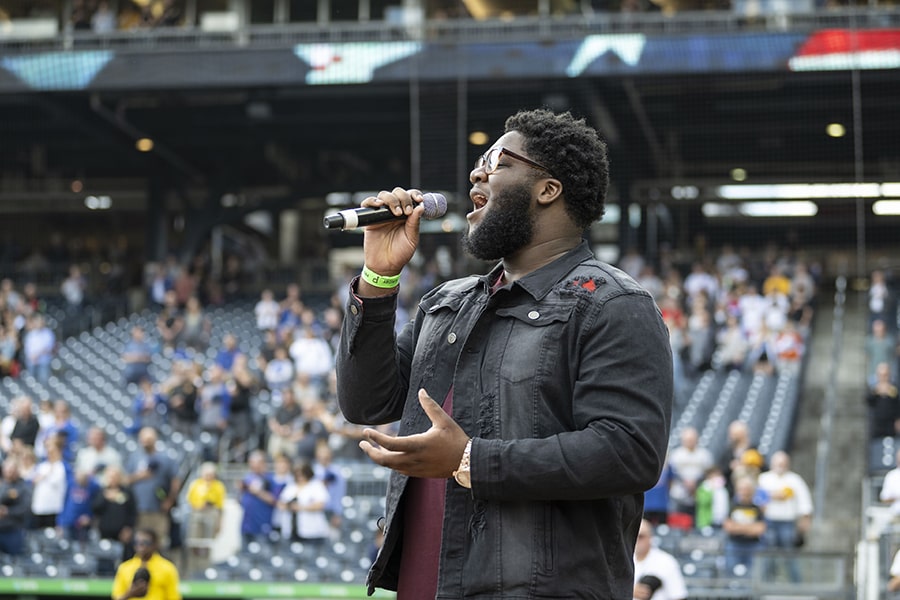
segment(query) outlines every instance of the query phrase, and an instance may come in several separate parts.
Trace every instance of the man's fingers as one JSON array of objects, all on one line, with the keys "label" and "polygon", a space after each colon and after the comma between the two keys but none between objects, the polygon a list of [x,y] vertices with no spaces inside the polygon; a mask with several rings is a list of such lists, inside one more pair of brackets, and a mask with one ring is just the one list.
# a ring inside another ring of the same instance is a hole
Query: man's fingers
[{"label": "man's fingers", "polygon": [[428,394],[426,390],[423,388],[418,391],[418,397],[420,404],[428,417],[435,426],[449,418],[449,417],[440,405],[432,398]]}]

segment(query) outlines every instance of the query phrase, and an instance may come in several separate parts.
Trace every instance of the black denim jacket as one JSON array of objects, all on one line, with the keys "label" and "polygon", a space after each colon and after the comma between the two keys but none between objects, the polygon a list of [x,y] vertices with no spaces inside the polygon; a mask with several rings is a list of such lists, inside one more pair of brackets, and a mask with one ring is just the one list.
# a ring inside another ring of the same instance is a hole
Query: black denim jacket
[{"label": "black denim jacket", "polygon": [[[414,319],[394,338],[396,296],[362,301],[351,292],[337,363],[339,404],[348,421],[374,425],[400,420],[400,435],[425,431],[431,423],[418,404],[419,387],[441,402],[453,385],[453,417],[473,439],[471,458],[472,490],[448,482],[437,598],[631,598],[633,590],[633,549],[642,512],[642,492],[656,484],[667,450],[673,388],[671,356],[667,330],[652,298],[624,273],[595,259],[585,242],[561,258],[491,295],[490,284],[499,277],[500,265],[487,275],[450,281],[423,296]],[[396,589],[402,540],[401,498],[408,478],[393,472],[388,490],[385,543],[369,575],[368,586]]]}]

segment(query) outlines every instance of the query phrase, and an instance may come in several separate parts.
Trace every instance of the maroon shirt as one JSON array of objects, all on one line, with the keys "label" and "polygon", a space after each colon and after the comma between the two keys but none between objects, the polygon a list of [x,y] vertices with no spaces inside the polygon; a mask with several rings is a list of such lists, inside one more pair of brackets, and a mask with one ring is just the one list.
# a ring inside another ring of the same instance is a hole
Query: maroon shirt
[{"label": "maroon shirt", "polygon": [[[417,600],[432,599],[436,597],[447,479],[418,478],[410,477],[404,492],[405,496],[404,525],[397,600]],[[442,406],[446,413],[452,415],[452,397],[453,393],[452,386]]]}]

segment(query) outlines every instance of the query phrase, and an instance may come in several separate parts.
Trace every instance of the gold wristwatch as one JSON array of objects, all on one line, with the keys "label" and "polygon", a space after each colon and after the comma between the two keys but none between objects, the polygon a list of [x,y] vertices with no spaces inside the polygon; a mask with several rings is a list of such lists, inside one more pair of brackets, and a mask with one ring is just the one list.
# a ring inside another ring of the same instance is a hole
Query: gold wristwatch
[{"label": "gold wristwatch", "polygon": [[457,483],[461,486],[470,489],[472,485],[471,482],[470,458],[472,443],[472,439],[469,439],[462,456],[458,469],[452,474]]}]

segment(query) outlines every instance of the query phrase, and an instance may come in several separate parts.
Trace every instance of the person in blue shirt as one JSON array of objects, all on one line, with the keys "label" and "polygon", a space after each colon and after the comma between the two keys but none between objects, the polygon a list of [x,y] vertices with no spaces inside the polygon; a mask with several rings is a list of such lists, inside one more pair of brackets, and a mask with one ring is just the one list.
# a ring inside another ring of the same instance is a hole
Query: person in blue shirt
[{"label": "person in blue shirt", "polygon": [[79,471],[71,478],[67,487],[65,502],[62,511],[57,518],[57,526],[62,528],[67,538],[74,541],[82,542],[86,541],[90,530],[93,516],[92,503],[95,494],[101,490],[100,486],[90,473],[85,471]]},{"label": "person in blue shirt", "polygon": [[272,522],[274,507],[278,497],[274,493],[274,483],[271,475],[268,471],[266,454],[259,449],[250,453],[247,463],[248,471],[239,483],[240,505],[243,510],[243,517],[241,525],[242,542],[244,546],[254,541],[264,542],[272,530]]}]

